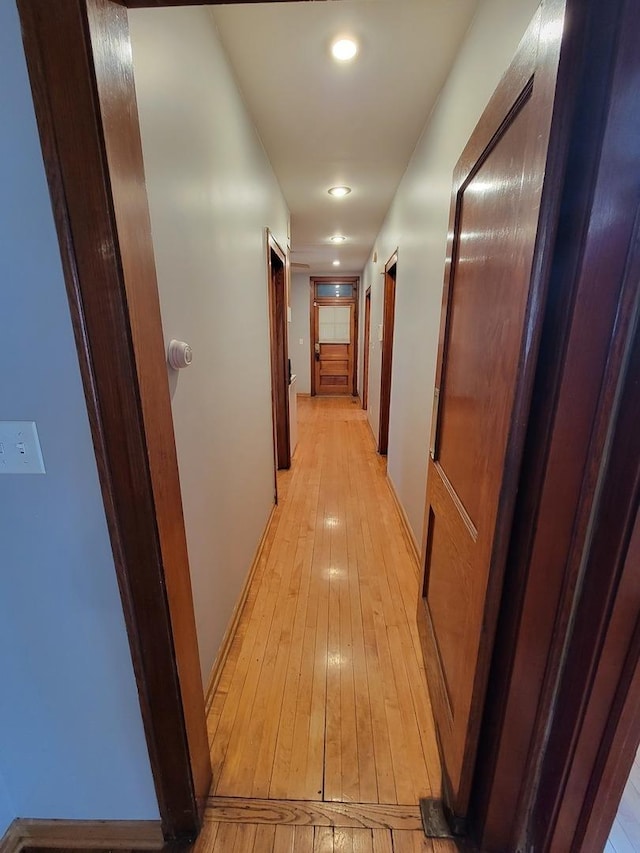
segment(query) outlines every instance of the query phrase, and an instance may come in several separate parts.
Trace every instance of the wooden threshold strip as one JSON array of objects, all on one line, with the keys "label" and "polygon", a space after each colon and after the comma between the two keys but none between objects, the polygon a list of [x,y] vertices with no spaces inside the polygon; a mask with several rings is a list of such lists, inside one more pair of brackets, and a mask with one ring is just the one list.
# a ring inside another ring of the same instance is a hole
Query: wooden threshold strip
[{"label": "wooden threshold strip", "polygon": [[270,824],[400,830],[420,830],[422,825],[418,806],[295,800],[249,799],[230,797],[208,797],[204,817],[205,821],[228,823]]}]

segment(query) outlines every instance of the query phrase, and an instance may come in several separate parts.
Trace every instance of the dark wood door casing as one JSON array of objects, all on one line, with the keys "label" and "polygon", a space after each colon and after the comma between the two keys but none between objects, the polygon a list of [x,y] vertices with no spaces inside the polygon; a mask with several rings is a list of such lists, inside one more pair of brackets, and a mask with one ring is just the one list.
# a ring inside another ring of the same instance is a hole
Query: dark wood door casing
[{"label": "dark wood door casing", "polygon": [[371,288],[369,287],[365,294],[364,338],[363,353],[363,374],[362,397],[362,409],[368,410],[368,393],[369,373],[371,322]]},{"label": "dark wood door casing", "polygon": [[538,224],[544,221],[541,198],[553,108],[564,4],[551,2],[540,9],[524,37],[515,58],[485,110],[455,170],[436,383],[436,398],[428,475],[424,576],[418,618],[443,762],[443,797],[454,820],[462,822],[467,817],[510,531],[543,316],[547,280],[538,274],[539,259],[536,255]]},{"label": "dark wood door casing", "polygon": [[109,0],[18,0],[23,36],[59,242],[99,475],[139,696],[146,738],[165,837],[191,839],[199,830],[199,812],[210,789],[211,771],[182,506],[132,68],[126,8]]},{"label": "dark wood door casing", "polygon": [[286,274],[287,264],[286,256],[271,233],[267,229],[267,258],[269,301],[270,353],[271,371],[272,405],[276,466],[278,470],[289,469],[291,464],[289,404],[288,331]]},{"label": "dark wood door casing", "polygon": [[[558,210],[558,226],[554,226],[553,205],[542,236],[552,249],[545,262],[550,277],[548,302],[509,554],[509,568],[492,667],[490,701],[486,708],[475,789],[474,818],[483,847],[493,850],[529,849],[532,831],[552,831],[555,809],[569,794],[559,741],[549,751],[549,734],[554,716],[562,710],[565,737],[585,694],[574,685],[572,702],[556,703],[571,623],[585,603],[576,601],[590,512],[608,430],[601,425],[608,422],[621,368],[620,353],[631,313],[621,294],[625,287],[637,292],[637,281],[628,277],[634,229],[640,198],[640,150],[628,141],[640,138],[640,115],[628,107],[628,95],[639,72],[637,50],[638,22],[633,3],[621,0],[606,5],[591,0],[567,4],[570,25],[564,35],[558,79],[559,106],[553,124],[547,173],[548,193]],[[591,650],[600,642],[592,614],[589,640],[581,645],[581,667],[594,667]],[[537,814],[533,804],[542,791],[539,769],[547,754],[557,770],[545,778],[544,807]],[[617,568],[612,559],[598,565],[602,584]],[[605,796],[592,801],[594,819],[601,820]],[[585,785],[592,775],[587,761],[576,771]],[[609,361],[613,385],[602,384]],[[606,608],[606,596],[598,595],[598,606]],[[567,838],[554,849],[569,849]],[[594,777],[588,784],[602,790]],[[572,749],[569,737],[563,748]]]},{"label": "dark wood door casing", "polygon": [[381,361],[381,376],[379,412],[378,451],[381,455],[387,455],[388,449],[390,414],[393,352],[393,343],[395,327],[395,310],[398,250],[396,250],[385,266],[384,274],[383,313],[383,335]]}]

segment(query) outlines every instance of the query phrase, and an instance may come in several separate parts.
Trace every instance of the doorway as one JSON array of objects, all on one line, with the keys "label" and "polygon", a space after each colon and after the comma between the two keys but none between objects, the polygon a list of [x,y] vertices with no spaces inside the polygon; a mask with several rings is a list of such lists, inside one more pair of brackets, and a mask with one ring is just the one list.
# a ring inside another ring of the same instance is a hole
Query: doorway
[{"label": "doorway", "polygon": [[358,294],[360,277],[311,277],[310,287],[311,388],[311,396],[334,396],[357,395]]},{"label": "doorway", "polygon": [[[170,445],[169,406],[153,365],[162,349],[156,313],[144,309],[153,292],[153,256],[149,249],[149,227],[142,206],[122,203],[135,191],[144,192],[143,170],[136,143],[136,110],[132,81],[126,67],[117,77],[119,87],[106,85],[120,62],[126,65],[127,51],[111,53],[122,25],[122,7],[115,3],[91,4],[89,20],[83,16],[84,3],[62,4],[53,10],[22,0],[21,9],[30,68],[38,96],[36,104],[52,195],[66,204],[55,209],[107,511],[118,554],[118,569],[149,744],[166,836],[187,835],[198,825],[194,794],[203,788],[193,770],[191,705],[185,693],[185,649],[195,632],[180,630],[180,609],[175,607],[186,555],[175,539],[176,524],[169,495],[153,480],[163,465],[166,474],[166,447]],[[608,257],[594,243],[604,239],[601,228],[583,229],[586,243],[579,251],[602,257],[603,268],[592,263],[599,301],[609,292],[614,303],[616,281],[622,275],[613,262],[625,256],[626,227],[632,227],[634,197],[626,195],[618,242]],[[614,159],[599,188],[593,214],[615,208],[606,192],[616,192],[610,174],[618,175],[619,161]],[[592,110],[593,90],[580,91],[579,104],[590,107],[588,115],[608,116],[606,109]],[[589,339],[593,340],[596,321],[604,325],[602,309],[575,326],[582,332],[590,320]],[[105,233],[116,252],[95,253],[95,233]],[[584,54],[601,61],[601,41],[593,40]],[[69,121],[66,94],[73,82],[75,116]],[[126,403],[128,443],[121,445],[123,398]],[[599,4],[573,4],[568,7],[578,18],[582,6],[595,15]],[[572,436],[571,461],[576,457],[574,420],[563,433]],[[519,697],[518,712],[522,713],[522,680],[511,678]],[[550,612],[547,582],[540,597],[545,613]],[[555,365],[560,347],[544,350]],[[624,132],[630,119],[628,109],[619,119]],[[153,641],[153,632],[162,629],[162,644]],[[584,310],[597,302],[585,299],[579,302]],[[119,134],[113,134],[114,116],[119,117]],[[576,418],[575,396],[571,395],[571,416]],[[618,144],[626,137],[620,130],[612,140]],[[556,161],[550,175],[563,175]],[[513,765],[514,750],[504,750]],[[613,105],[627,104],[620,95]],[[514,622],[519,628],[520,616],[514,611]],[[584,69],[576,62],[576,76]],[[573,129],[566,120],[566,136]],[[544,666],[547,655],[537,655]],[[582,418],[588,427],[594,418]],[[508,788],[518,795],[517,784]]]},{"label": "doorway", "polygon": [[363,374],[362,397],[362,408],[367,411],[368,405],[368,391],[369,371],[370,349],[370,327],[371,305],[371,288],[369,287],[366,292],[365,296],[364,337],[363,360]]},{"label": "doorway", "polygon": [[267,229],[267,258],[269,305],[270,350],[275,469],[285,470],[291,467],[289,398],[288,394],[289,376],[287,313],[287,297],[286,256],[271,233]]},{"label": "doorway", "polygon": [[382,455],[386,455],[388,451],[392,366],[393,352],[393,341],[395,318],[396,283],[398,254],[397,249],[385,266],[383,324],[380,405],[378,451]]}]

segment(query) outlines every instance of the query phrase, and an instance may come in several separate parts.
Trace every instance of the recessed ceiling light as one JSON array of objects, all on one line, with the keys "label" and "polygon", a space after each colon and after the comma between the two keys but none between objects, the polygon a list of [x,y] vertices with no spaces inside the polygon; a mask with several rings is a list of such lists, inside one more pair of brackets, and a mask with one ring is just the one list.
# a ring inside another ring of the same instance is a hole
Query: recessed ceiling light
[{"label": "recessed ceiling light", "polygon": [[351,188],[347,186],[336,186],[329,189],[328,192],[331,196],[338,198],[342,198],[351,193]]},{"label": "recessed ceiling light", "polygon": [[333,266],[337,267],[340,266],[340,261],[338,260],[334,260],[333,262]]},{"label": "recessed ceiling light", "polygon": [[347,238],[345,236],[341,235],[335,235],[330,238],[331,242],[336,243],[340,243],[345,242]]},{"label": "recessed ceiling light", "polygon": [[358,46],[355,40],[351,38],[339,38],[332,44],[331,49],[333,57],[338,61],[345,62],[352,60],[357,54],[358,50]]}]

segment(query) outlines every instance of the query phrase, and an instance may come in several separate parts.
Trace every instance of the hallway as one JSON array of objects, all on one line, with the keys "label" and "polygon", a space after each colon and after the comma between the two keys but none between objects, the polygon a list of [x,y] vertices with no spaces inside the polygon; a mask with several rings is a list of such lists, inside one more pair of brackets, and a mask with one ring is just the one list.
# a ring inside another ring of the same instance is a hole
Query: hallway
[{"label": "hallway", "polygon": [[[207,717],[215,779],[199,850],[251,850],[249,840],[257,832],[255,850],[306,850],[446,850],[422,840],[417,804],[420,797],[439,795],[440,769],[414,614],[417,600],[417,566],[386,480],[384,460],[377,456],[364,412],[352,398],[300,399],[299,404],[300,440],[291,470],[278,477],[280,497],[237,631]],[[277,823],[299,823],[296,829],[280,826],[275,836]]]}]

